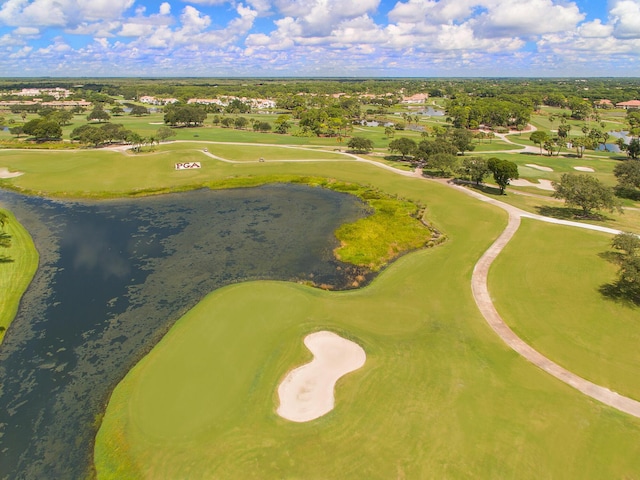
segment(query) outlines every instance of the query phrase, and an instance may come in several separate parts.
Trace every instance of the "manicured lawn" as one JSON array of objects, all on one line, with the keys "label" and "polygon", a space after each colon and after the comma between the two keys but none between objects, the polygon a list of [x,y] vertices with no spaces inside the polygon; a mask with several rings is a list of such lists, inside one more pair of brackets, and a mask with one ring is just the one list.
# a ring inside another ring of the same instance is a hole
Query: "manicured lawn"
[{"label": "manicured lawn", "polygon": [[[471,299],[470,276],[474,264],[507,223],[504,212],[439,184],[420,179],[404,177],[375,166],[344,160],[333,162],[247,162],[232,164],[211,160],[200,151],[205,145],[211,153],[253,159],[261,147],[223,146],[175,143],[149,154],[130,156],[107,151],[0,153],[0,165],[26,174],[4,182],[34,191],[65,194],[104,196],[203,185],[291,175],[327,177],[376,187],[388,193],[426,205],[426,218],[448,238],[443,245],[406,255],[386,269],[368,288],[346,292],[329,292],[284,282],[250,282],[214,291],[178,322],[161,343],[127,375],[113,393],[96,442],[95,460],[99,478],[367,478],[593,478],[634,478],[640,470],[640,421],[592,401],[534,367],[503,345],[488,327]],[[327,328],[361,344],[369,356],[364,367],[337,382],[335,411],[308,424],[294,424],[276,416],[276,387],[287,371],[311,358],[301,342],[305,334]],[[172,166],[178,161],[202,161],[202,170],[176,172]],[[575,299],[570,295],[552,295],[548,301],[570,309]],[[324,159],[327,152],[300,151],[296,153]],[[608,351],[614,368],[617,354]],[[617,347],[603,342],[602,351]]]},{"label": "manicured lawn", "polygon": [[4,338],[6,330],[15,316],[21,298],[36,271],[39,257],[29,233],[18,222],[10,212],[0,209],[0,211],[8,215],[9,220],[4,228],[4,232],[11,236],[11,247],[7,249],[0,249],[0,255],[10,256],[11,262],[0,262],[0,328],[0,344]]},{"label": "manicured lawn", "polygon": [[633,398],[640,399],[640,377],[637,372],[640,365],[640,351],[637,347],[640,342],[640,307],[620,303],[602,296],[598,291],[602,286],[615,281],[617,267],[599,255],[610,250],[611,236],[524,219],[519,232],[497,259],[490,273],[490,288],[498,309],[505,320],[525,341],[562,366],[596,383]]},{"label": "manicured lawn", "polygon": [[[385,270],[368,288],[336,294],[289,283],[255,282],[231,286],[214,292],[183,317],[156,348],[127,375],[114,392],[97,439],[95,460],[99,478],[174,478],[187,475],[197,478],[520,478],[632,478],[640,469],[640,421],[612,411],[541,372],[504,346],[484,322],[471,298],[469,281],[473,264],[507,223],[504,213],[436,183],[395,175],[368,165],[345,163],[332,168],[334,177],[375,186],[427,204],[428,217],[449,239],[439,247],[407,255]],[[368,356],[364,368],[341,379],[336,388],[336,409],[310,424],[294,424],[275,415],[277,384],[289,370],[311,358],[302,345],[304,334],[328,328],[362,345]],[[324,164],[265,165],[277,172],[308,174],[325,169]],[[256,165],[241,164],[237,172],[254,173]]]},{"label": "manicured lawn", "polygon": [[[111,194],[186,186],[234,175],[238,165],[220,162],[205,155],[201,150],[206,147],[213,154],[238,161],[251,160],[255,161],[262,156],[268,161],[258,166],[264,170],[269,160],[304,159],[323,159],[336,161],[353,162],[350,157],[331,152],[273,147],[179,143],[160,145],[154,152],[134,155],[105,150],[81,150],[66,152],[20,151],[0,151],[0,165],[12,170],[23,171],[25,175],[4,181],[8,184],[34,192],[44,192],[61,196],[73,196]],[[202,169],[176,172],[175,163],[201,161]]]}]

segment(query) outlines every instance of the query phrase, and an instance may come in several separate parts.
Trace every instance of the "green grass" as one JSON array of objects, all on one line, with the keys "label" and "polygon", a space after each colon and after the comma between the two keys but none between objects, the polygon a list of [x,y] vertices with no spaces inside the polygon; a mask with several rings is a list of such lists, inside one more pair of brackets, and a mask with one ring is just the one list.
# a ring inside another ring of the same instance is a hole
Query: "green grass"
[{"label": "green grass", "polygon": [[[375,187],[386,193],[427,206],[426,217],[449,240],[438,247],[406,255],[387,268],[368,288],[346,292],[326,292],[305,286],[276,282],[254,282],[235,285],[214,292],[178,322],[160,344],[131,371],[114,391],[96,441],[95,459],[99,478],[395,478],[635,478],[640,470],[640,422],[591,400],[540,371],[501,344],[479,314],[469,291],[473,265],[506,224],[505,213],[437,183],[400,176],[370,165],[350,161],[285,163],[277,162],[229,164],[208,159],[199,150],[203,145],[173,144],[150,154],[132,156],[100,151],[58,152],[0,152],[0,165],[26,174],[2,183],[18,188],[58,195],[109,196],[183,189],[201,185],[244,186],[299,177],[321,177]],[[363,345],[369,357],[364,368],[341,379],[337,386],[337,409],[309,424],[293,424],[276,416],[275,388],[287,371],[310,358],[302,343],[305,333],[328,328]],[[204,162],[200,171],[175,172],[173,163],[194,160]],[[573,297],[553,296],[553,303],[572,305]],[[215,145],[205,145],[215,155]]]},{"label": "green grass", "polygon": [[610,251],[611,235],[546,224],[524,219],[520,230],[497,259],[490,273],[490,288],[499,312],[520,337],[542,353],[574,373],[620,393],[640,400],[640,378],[637,373],[640,362],[640,308],[603,297],[599,291],[602,286],[615,281],[617,267],[602,257],[602,253]]},{"label": "green grass", "polygon": [[421,213],[415,203],[385,198],[374,198],[367,201],[376,210],[374,214],[350,224],[343,224],[336,232],[336,237],[341,241],[341,245],[335,252],[338,259],[353,264],[370,268],[375,271],[381,268],[402,253],[418,249],[425,246],[431,239],[431,235],[420,222]]},{"label": "green grass", "polygon": [[0,209],[4,213],[8,216],[9,220],[3,231],[11,236],[12,246],[7,249],[0,249],[0,254],[8,257],[13,261],[0,263],[0,344],[4,338],[6,330],[16,315],[20,300],[36,271],[39,257],[29,233],[18,222],[11,212]]},{"label": "green grass", "polygon": [[[331,171],[339,179],[374,186],[428,205],[427,216],[450,240],[439,247],[406,255],[388,268],[367,288],[346,292],[326,292],[299,285],[275,282],[243,283],[215,291],[178,321],[162,342],[125,377],[113,394],[97,438],[95,456],[98,478],[308,478],[454,478],[634,478],[640,470],[640,422],[591,400],[539,370],[502,345],[479,314],[469,292],[472,265],[506,225],[505,213],[440,185],[413,178],[404,178],[366,165],[342,163]],[[303,424],[290,423],[276,416],[276,386],[288,370],[310,359],[301,342],[305,334],[327,328],[363,345],[368,357],[365,367],[341,379],[336,388],[336,410],[315,421]],[[266,165],[274,170],[310,174],[326,168],[323,164]],[[256,167],[244,163],[238,171],[253,172]]]}]

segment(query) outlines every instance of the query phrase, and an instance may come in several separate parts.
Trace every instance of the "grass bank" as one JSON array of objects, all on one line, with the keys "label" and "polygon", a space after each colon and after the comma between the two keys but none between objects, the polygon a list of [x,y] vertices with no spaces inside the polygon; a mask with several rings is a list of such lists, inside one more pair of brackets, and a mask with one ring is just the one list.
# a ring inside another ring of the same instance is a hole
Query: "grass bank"
[{"label": "grass bank", "polygon": [[8,216],[8,222],[4,228],[4,232],[11,236],[11,247],[7,249],[0,249],[0,254],[9,257],[10,261],[0,262],[0,344],[4,338],[7,329],[17,313],[20,300],[30,283],[37,269],[39,256],[29,233],[16,219],[10,211],[0,209],[0,211]]}]

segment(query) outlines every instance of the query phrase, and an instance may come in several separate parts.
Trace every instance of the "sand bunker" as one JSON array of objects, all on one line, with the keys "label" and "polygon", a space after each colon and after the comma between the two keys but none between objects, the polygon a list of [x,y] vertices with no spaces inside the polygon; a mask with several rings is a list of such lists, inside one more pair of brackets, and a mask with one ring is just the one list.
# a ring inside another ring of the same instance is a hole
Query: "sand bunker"
[{"label": "sand bunker", "polygon": [[595,170],[593,168],[581,166],[572,167],[575,169],[575,170],[583,172],[595,172]]},{"label": "sand bunker", "polygon": [[538,164],[526,164],[525,166],[542,171],[551,172],[553,172],[553,169],[549,167],[537,165]]},{"label": "sand bunker", "polygon": [[527,187],[534,187],[543,190],[551,191],[555,191],[550,180],[542,179],[538,179],[538,183],[533,183],[525,179],[518,179],[516,180],[510,180],[510,184],[514,186]]},{"label": "sand bunker", "polygon": [[309,335],[304,339],[304,343],[314,356],[312,361],[289,372],[278,388],[280,403],[277,412],[281,417],[296,422],[307,422],[322,416],[334,409],[334,388],[337,380],[346,374],[358,369],[364,365],[366,358],[364,350],[357,344],[329,331],[321,331]]},{"label": "sand bunker", "polygon": [[9,172],[9,170],[8,169],[4,167],[0,167],[0,179],[12,178],[17,177],[23,175],[23,172]]}]

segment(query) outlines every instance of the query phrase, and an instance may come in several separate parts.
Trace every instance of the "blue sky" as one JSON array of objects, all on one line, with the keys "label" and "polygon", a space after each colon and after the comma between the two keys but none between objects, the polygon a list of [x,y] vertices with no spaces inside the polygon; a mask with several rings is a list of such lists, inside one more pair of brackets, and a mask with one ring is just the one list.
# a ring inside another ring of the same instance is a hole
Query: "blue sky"
[{"label": "blue sky", "polygon": [[0,0],[0,76],[364,76],[638,76],[640,72],[640,0],[218,0]]}]

